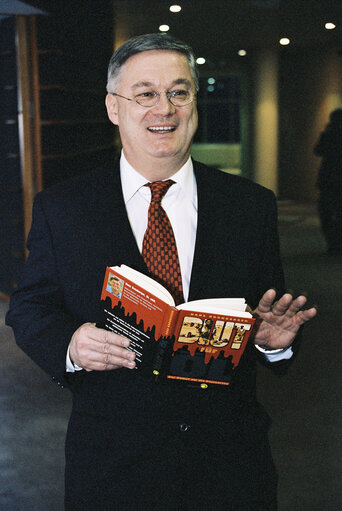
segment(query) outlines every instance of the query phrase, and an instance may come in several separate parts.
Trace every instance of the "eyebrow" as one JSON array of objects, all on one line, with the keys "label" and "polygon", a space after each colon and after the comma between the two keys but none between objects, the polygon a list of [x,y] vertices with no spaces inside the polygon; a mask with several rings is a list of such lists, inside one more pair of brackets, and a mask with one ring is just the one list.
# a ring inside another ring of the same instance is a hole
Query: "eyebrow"
[{"label": "eyebrow", "polygon": [[[191,81],[185,78],[179,78],[172,81],[171,86],[172,88],[174,85],[178,85],[183,84],[188,86],[191,87],[192,85]],[[154,87],[154,85],[152,82],[146,81],[142,81],[135,83],[132,87],[133,90],[135,90],[142,87]]]}]

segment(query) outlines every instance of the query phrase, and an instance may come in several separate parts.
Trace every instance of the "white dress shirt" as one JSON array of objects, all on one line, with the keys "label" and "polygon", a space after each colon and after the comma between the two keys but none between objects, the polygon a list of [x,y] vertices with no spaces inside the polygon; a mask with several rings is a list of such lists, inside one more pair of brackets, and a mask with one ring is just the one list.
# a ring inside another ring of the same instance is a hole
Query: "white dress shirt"
[{"label": "white dress shirt", "polygon": [[[168,216],[173,229],[177,247],[182,277],[183,291],[185,302],[188,298],[190,281],[195,245],[197,225],[197,189],[191,157],[171,178],[175,183],[168,190],[162,200],[162,206]],[[130,224],[140,252],[142,251],[143,240],[148,221],[148,211],[151,199],[151,192],[149,187],[144,186],[148,181],[128,163],[122,151],[120,163],[121,180],[124,200]]]},{"label": "white dress shirt", "polygon": [[[185,302],[188,298],[190,281],[195,245],[197,225],[197,187],[191,157],[171,178],[176,183],[170,187],[162,200],[162,205],[170,220],[173,229],[177,247],[182,277],[183,291]],[[143,240],[148,221],[148,210],[151,198],[150,188],[145,186],[148,181],[128,163],[122,150],[120,162],[120,173],[124,200],[130,224],[140,252],[142,251]],[[256,346],[270,362],[291,358],[293,353],[291,348],[268,351]],[[68,348],[67,359],[67,372],[82,369],[73,365],[70,359]]]}]

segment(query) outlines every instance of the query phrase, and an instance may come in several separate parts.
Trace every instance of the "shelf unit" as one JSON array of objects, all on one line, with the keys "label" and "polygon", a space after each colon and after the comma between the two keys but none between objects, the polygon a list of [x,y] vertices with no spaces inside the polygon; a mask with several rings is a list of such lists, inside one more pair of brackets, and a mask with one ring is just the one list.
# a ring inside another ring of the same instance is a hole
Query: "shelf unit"
[{"label": "shelf unit", "polygon": [[107,64],[113,48],[113,22],[111,1],[102,0],[97,4],[95,16],[92,10],[94,6],[90,0],[84,0],[81,9],[69,11],[71,2],[62,2],[63,6],[48,16],[11,16],[0,23],[0,103],[1,107],[0,160],[0,299],[9,295],[15,288],[23,268],[26,256],[25,243],[30,228],[32,205],[35,194],[44,188],[102,165],[109,158],[115,156],[117,136],[115,130],[107,118],[104,103]]}]

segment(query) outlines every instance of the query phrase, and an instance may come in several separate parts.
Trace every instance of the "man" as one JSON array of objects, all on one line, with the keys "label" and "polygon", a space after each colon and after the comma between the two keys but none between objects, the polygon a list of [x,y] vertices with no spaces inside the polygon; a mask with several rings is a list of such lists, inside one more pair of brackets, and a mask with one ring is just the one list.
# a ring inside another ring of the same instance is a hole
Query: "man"
[{"label": "man", "polygon": [[107,291],[112,293],[115,296],[119,298],[121,298],[121,283],[119,279],[117,277],[113,276],[111,277],[110,277],[108,286],[107,287]]},{"label": "man", "polygon": [[314,154],[323,158],[318,172],[317,185],[319,192],[318,209],[322,230],[327,245],[328,253],[332,255],[342,255],[342,149],[341,145],[342,125],[342,109],[338,108],[331,112],[329,118],[329,122],[325,129],[321,134],[314,148]]},{"label": "man", "polygon": [[[255,399],[256,358],[260,358],[275,369],[288,363],[297,348],[293,342],[300,325],[315,315],[315,309],[301,310],[306,301],[304,295],[295,299],[287,293],[275,302],[276,290],[283,291],[283,278],[279,256],[274,196],[271,192],[249,181],[222,173],[191,160],[190,148],[197,125],[196,95],[198,80],[193,52],[188,46],[167,36],[153,34],[138,37],[125,43],[112,57],[109,68],[106,103],[109,119],[119,127],[123,148],[120,163],[41,192],[35,199],[33,222],[28,244],[30,254],[20,288],[13,294],[7,320],[14,330],[18,344],[56,381],[70,387],[75,397],[66,442],[66,510],[138,510],[188,511],[199,510],[276,510],[276,477],[267,440],[268,418]],[[100,317],[100,296],[105,267],[124,263],[146,273],[150,255],[142,257],[144,234],[147,230],[151,193],[147,184],[171,179],[175,182],[167,191],[162,204],[172,225],[178,251],[184,300],[214,297],[245,297],[259,319],[258,328],[243,357],[231,387],[205,390],[174,385],[156,384],[135,372],[134,354],[126,349],[129,340],[95,327]],[[99,240],[89,246],[85,239]]]}]

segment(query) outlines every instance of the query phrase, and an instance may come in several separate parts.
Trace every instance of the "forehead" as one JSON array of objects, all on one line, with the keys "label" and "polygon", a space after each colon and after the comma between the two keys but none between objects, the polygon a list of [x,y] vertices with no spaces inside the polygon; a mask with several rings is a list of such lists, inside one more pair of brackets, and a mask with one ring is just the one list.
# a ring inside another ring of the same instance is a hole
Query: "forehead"
[{"label": "forehead", "polygon": [[150,50],[134,55],[127,60],[123,66],[120,73],[120,82],[133,88],[143,84],[159,85],[160,84],[168,85],[174,82],[182,80],[189,82],[194,86],[194,83],[186,56],[176,51],[162,50]]}]

